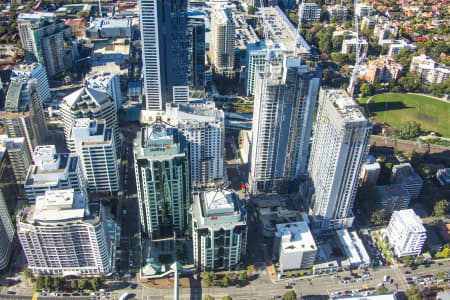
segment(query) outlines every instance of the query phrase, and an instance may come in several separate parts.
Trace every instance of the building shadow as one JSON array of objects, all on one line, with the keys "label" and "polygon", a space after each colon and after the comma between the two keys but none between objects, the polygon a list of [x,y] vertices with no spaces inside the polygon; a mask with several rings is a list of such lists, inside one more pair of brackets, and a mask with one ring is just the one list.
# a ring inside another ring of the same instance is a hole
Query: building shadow
[{"label": "building shadow", "polygon": [[372,113],[388,111],[394,110],[398,110],[412,108],[414,108],[406,106],[403,102],[398,101],[392,102],[388,102],[384,101],[386,102],[371,102],[369,106],[370,112]]}]

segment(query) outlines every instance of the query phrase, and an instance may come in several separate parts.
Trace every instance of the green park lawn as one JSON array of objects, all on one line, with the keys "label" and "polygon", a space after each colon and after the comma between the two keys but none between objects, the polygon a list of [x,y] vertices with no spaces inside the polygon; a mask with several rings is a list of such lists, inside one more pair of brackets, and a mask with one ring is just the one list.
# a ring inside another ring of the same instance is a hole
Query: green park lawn
[{"label": "green park lawn", "polygon": [[450,137],[450,103],[448,103],[423,96],[407,94],[393,94],[387,93],[375,96],[371,101],[369,107],[371,114],[378,120],[386,123],[390,126],[399,129],[405,123],[413,120],[420,123],[423,131],[433,131],[438,133],[445,137]]}]

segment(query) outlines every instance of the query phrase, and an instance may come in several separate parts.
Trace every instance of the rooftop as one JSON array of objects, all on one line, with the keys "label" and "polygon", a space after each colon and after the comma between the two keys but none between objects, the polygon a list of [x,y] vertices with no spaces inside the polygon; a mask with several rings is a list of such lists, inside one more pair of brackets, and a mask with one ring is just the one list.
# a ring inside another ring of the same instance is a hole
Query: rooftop
[{"label": "rooftop", "polygon": [[[23,137],[11,137],[11,138],[6,135],[0,135],[0,145],[2,146],[3,150],[9,150],[14,149],[12,150],[17,150],[22,148],[25,141],[25,138]],[[1,162],[1,158],[0,160]]]},{"label": "rooftop", "polygon": [[410,197],[409,193],[405,188],[403,184],[390,184],[392,185],[376,186],[376,188],[377,192],[380,198],[383,199],[394,197]]},{"label": "rooftop", "polygon": [[412,184],[421,184],[423,183],[423,179],[415,172],[411,164],[409,163],[402,163],[394,166],[392,170],[392,182],[395,183],[407,185]]},{"label": "rooftop", "polygon": [[330,100],[336,110],[345,121],[352,122],[367,121],[367,119],[361,111],[358,103],[342,89],[323,89],[326,98]]},{"label": "rooftop", "polygon": [[63,102],[73,109],[97,109],[104,104],[109,102],[113,103],[113,101],[107,93],[91,88],[83,87],[70,94],[63,98]]},{"label": "rooftop", "polygon": [[82,141],[86,145],[93,144],[106,143],[110,143],[112,139],[112,133],[111,129],[106,127],[105,121],[104,119],[98,120],[93,120],[86,118],[76,119],[72,128],[72,138],[76,141]]},{"label": "rooftop", "polygon": [[31,206],[32,211],[29,212],[24,219],[29,223],[36,223],[40,225],[61,224],[72,222],[77,222],[82,221],[86,213],[88,212],[87,207],[87,201],[85,196],[79,193],[75,193],[73,189],[68,189],[66,190],[58,190],[46,191],[45,195],[36,197],[36,204]]},{"label": "rooftop", "polygon": [[370,258],[363,244],[356,231],[349,231],[346,229],[342,230],[337,230],[336,233],[351,264],[355,265],[366,264],[370,264]]},{"label": "rooftop", "polygon": [[12,73],[14,76],[14,73],[30,73],[40,66],[42,66],[42,65],[36,62],[32,63],[22,63],[14,66],[14,68],[12,69]]},{"label": "rooftop", "polygon": [[141,128],[134,142],[134,150],[138,158],[148,158],[152,157],[154,159],[168,159],[174,156],[185,156],[184,148],[186,144],[179,141],[179,134],[177,129],[168,125],[155,123],[147,127]]},{"label": "rooftop", "polygon": [[233,195],[231,192],[213,191],[209,191],[204,193],[200,194],[201,199],[204,201],[204,206],[206,210],[207,215],[222,214],[232,214],[234,211]]},{"label": "rooftop", "polygon": [[404,210],[394,211],[391,220],[395,218],[401,222],[406,227],[411,231],[418,233],[422,232],[426,232],[425,228],[421,219],[416,214],[413,209],[406,209]]},{"label": "rooftop", "polygon": [[292,223],[276,224],[277,231],[276,235],[281,236],[281,247],[285,253],[288,252],[309,251],[314,250],[318,250],[314,239],[306,222],[296,222]]},{"label": "rooftop", "polygon": [[[286,49],[293,51],[295,46],[297,48],[297,52],[307,54],[305,53],[310,53],[311,49],[310,45],[306,41],[300,34],[295,26],[293,26],[291,22],[282,10],[277,6],[275,7],[269,7],[259,8],[257,15],[261,15],[267,22],[269,30],[269,38],[276,43],[283,44]],[[294,45],[298,37],[300,40],[300,45]]]}]

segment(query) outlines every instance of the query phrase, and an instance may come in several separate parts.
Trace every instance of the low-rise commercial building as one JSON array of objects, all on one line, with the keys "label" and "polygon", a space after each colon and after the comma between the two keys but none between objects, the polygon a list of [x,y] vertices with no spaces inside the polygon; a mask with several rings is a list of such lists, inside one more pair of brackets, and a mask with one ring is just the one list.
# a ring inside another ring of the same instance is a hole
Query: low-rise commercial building
[{"label": "low-rise commercial building", "polygon": [[276,224],[277,231],[275,234],[273,250],[277,258],[279,258],[281,272],[302,269],[308,269],[313,267],[317,251],[317,246],[306,222],[297,222],[293,223]]},{"label": "low-rise commercial building", "polygon": [[116,19],[108,17],[109,18],[98,18],[90,20],[90,25],[85,31],[86,37],[94,39],[103,38],[116,38],[120,37],[123,38],[127,37],[131,37],[132,28],[131,19],[126,18]]},{"label": "low-rise commercial building", "polygon": [[336,233],[337,236],[341,245],[341,247],[344,251],[348,259],[350,264],[350,268],[367,268],[370,266],[371,260],[363,244],[356,231],[350,231],[346,229],[341,230],[337,230]]},{"label": "low-rise commercial building", "polygon": [[398,210],[407,209],[410,203],[411,197],[407,189],[401,184],[390,184],[392,185],[376,186],[377,195],[381,205],[385,210],[386,214],[390,215],[393,211]]},{"label": "low-rise commercial building", "polygon": [[102,205],[97,205],[94,210],[89,208],[85,194],[75,193],[73,189],[63,190],[47,191],[44,196],[37,197],[36,204],[22,209],[17,215],[16,219],[18,235],[27,260],[29,270],[35,275],[83,276],[108,275],[112,270],[112,252]]},{"label": "low-rise commercial building", "polygon": [[414,210],[410,209],[406,209],[404,210],[394,211],[391,218],[385,233],[396,256],[400,257],[407,256],[418,256],[421,252],[427,236],[426,231],[421,219],[415,214]]},{"label": "low-rise commercial building", "polygon": [[247,216],[244,204],[237,195],[231,192],[223,191],[204,191],[193,194],[193,204],[191,212],[192,216],[192,229],[194,260],[195,266],[203,271],[208,270],[225,269],[229,270],[240,262],[246,251],[247,239]]}]

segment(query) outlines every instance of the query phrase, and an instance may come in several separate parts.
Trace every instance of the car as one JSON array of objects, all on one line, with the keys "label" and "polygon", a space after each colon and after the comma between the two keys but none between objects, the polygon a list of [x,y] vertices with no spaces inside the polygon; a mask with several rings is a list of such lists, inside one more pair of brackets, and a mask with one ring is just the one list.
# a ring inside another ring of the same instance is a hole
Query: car
[{"label": "car", "polygon": [[7,294],[13,295],[17,293],[14,291],[7,291]]},{"label": "car", "polygon": [[429,274],[427,274],[423,277],[427,278],[431,278],[433,276]]},{"label": "car", "polygon": [[291,289],[292,287],[292,286],[288,284],[288,285],[285,286],[285,289]]},{"label": "car", "polygon": [[442,266],[444,264],[440,263],[437,263],[438,266]]},{"label": "car", "polygon": [[273,299],[279,299],[283,297],[280,296],[273,296]]}]

